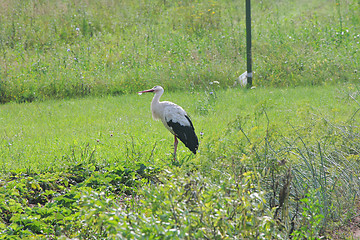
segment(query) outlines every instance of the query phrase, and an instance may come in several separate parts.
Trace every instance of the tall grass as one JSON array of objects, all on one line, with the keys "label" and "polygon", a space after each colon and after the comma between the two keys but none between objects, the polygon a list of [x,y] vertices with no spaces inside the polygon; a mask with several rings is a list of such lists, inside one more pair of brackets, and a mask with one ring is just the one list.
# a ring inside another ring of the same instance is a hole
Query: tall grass
[{"label": "tall grass", "polygon": [[[234,173],[241,174],[255,168],[261,175],[261,187],[267,191],[266,201],[270,209],[275,209],[273,217],[277,222],[282,232],[295,239],[317,239],[325,235],[332,226],[350,221],[358,211],[356,206],[359,196],[358,188],[360,183],[358,178],[360,171],[358,163],[359,159],[359,147],[358,116],[359,106],[355,97],[359,91],[352,89],[336,96],[343,106],[349,104],[353,105],[353,113],[343,115],[344,119],[340,121],[329,114],[324,112],[313,104],[306,106],[299,104],[296,111],[298,119],[286,118],[287,112],[276,104],[266,104],[260,101],[254,112],[248,115],[239,115],[230,122],[226,130],[221,132],[218,138],[213,138],[205,143],[207,151],[200,157],[203,172],[212,175],[219,171],[230,176]],[[277,114],[282,114],[281,121],[277,120]],[[273,115],[275,105],[278,113]],[[332,106],[333,110],[338,111]]]},{"label": "tall grass", "polygon": [[[221,82],[223,86],[231,86],[245,68],[245,42],[244,3],[240,1],[124,1],[119,2],[109,1],[6,1],[1,2],[0,43],[0,92],[1,102],[15,101],[21,102],[54,98],[61,98],[90,95],[120,94],[159,84],[168,89],[202,88],[210,81],[216,80]],[[254,84],[260,86],[287,86],[331,84],[339,82],[354,82],[358,80],[359,58],[357,52],[359,45],[359,4],[355,1],[345,0],[337,2],[319,0],[315,1],[280,1],[254,2],[252,6],[254,67],[255,73]]]}]

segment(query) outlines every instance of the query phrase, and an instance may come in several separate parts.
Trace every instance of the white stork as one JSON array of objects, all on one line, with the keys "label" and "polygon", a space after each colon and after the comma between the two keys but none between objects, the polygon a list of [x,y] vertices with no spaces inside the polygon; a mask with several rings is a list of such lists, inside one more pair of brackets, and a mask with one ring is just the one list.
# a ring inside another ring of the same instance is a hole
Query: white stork
[{"label": "white stork", "polygon": [[174,136],[174,160],[176,160],[176,153],[178,142],[177,138],[179,138],[185,145],[190,150],[195,154],[198,148],[199,143],[192,123],[189,117],[184,109],[176,104],[168,101],[164,101],[160,102],[160,98],[164,92],[164,89],[160,86],[156,86],[151,89],[138,92],[139,96],[143,93],[150,92],[155,92],[151,105],[152,116],[154,120],[161,120],[164,125]]}]

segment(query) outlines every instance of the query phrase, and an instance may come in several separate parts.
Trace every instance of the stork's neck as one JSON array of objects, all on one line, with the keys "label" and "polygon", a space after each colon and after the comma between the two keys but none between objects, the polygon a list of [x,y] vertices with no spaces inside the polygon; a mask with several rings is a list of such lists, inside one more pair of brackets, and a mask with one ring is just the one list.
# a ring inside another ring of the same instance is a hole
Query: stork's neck
[{"label": "stork's neck", "polygon": [[152,115],[155,120],[162,119],[163,113],[161,105],[159,101],[161,96],[162,95],[164,91],[162,90],[155,92],[155,96],[153,98],[151,105]]},{"label": "stork's neck", "polygon": [[155,105],[159,103],[160,99],[160,98],[162,95],[164,91],[165,90],[161,90],[157,92],[156,92],[154,96],[152,101],[152,105]]}]

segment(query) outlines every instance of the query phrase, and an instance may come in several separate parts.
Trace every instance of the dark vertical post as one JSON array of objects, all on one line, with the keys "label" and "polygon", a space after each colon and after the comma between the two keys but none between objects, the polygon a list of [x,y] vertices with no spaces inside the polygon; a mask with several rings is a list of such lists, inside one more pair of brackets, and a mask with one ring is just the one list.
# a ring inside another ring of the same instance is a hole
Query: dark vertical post
[{"label": "dark vertical post", "polygon": [[251,88],[252,84],[252,62],[251,43],[251,6],[250,4],[251,0],[246,0],[246,26],[247,50],[247,87],[250,88]]}]

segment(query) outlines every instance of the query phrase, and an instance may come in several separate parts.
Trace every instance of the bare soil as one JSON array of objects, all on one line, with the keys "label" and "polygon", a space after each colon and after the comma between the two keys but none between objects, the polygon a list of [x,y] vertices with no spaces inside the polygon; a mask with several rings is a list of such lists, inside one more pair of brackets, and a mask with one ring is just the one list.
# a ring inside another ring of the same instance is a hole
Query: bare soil
[{"label": "bare soil", "polygon": [[338,240],[342,239],[355,240],[360,240],[360,201],[357,205],[357,212],[354,216],[349,222],[349,223],[344,225],[335,230],[330,234],[331,238],[330,239]]}]

